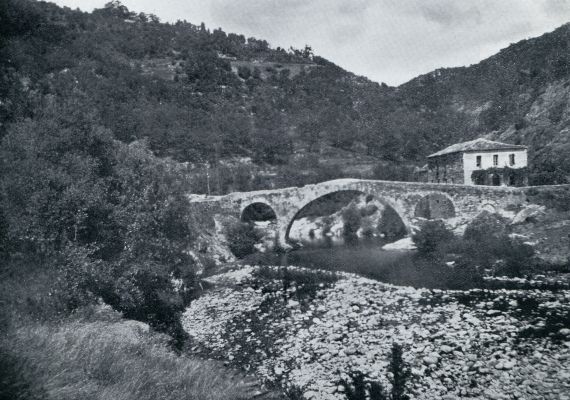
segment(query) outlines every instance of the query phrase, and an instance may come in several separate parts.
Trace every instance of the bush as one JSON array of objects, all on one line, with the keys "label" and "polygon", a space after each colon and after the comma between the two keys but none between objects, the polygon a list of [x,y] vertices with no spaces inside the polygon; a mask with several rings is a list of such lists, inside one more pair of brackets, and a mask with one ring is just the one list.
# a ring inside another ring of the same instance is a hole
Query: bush
[{"label": "bush", "polygon": [[362,219],[361,214],[356,205],[352,204],[342,212],[342,216],[344,225],[343,226],[343,234],[348,237],[355,236],[357,232],[361,225]]},{"label": "bush", "polygon": [[388,206],[383,210],[380,221],[378,225],[378,231],[383,234],[386,239],[393,241],[403,238],[407,235],[407,231],[406,227],[398,213],[397,213],[392,207]]},{"label": "bush", "polygon": [[392,385],[390,400],[406,400],[410,398],[406,393],[407,392],[406,385],[411,375],[411,374],[407,366],[403,360],[403,350],[401,345],[397,343],[393,343],[391,351],[391,355],[389,367],[390,374],[389,376],[389,380]]},{"label": "bush", "polygon": [[480,288],[484,286],[483,273],[483,269],[469,262],[465,262],[465,260],[461,260],[452,266],[442,266],[445,270],[445,274],[442,278],[444,288],[451,290],[466,290],[476,288]]},{"label": "bush", "polygon": [[246,256],[255,252],[255,246],[261,238],[261,237],[255,230],[253,225],[248,223],[238,222],[228,227],[226,231],[226,235],[230,249],[236,257],[241,258]]},{"label": "bush", "polygon": [[456,251],[461,254],[464,262],[485,267],[493,267],[496,269],[495,273],[511,276],[520,276],[526,272],[532,271],[534,260],[534,249],[530,246],[523,243],[509,236],[506,222],[500,216],[484,212],[477,217],[467,228],[463,236],[463,240],[457,243]]},{"label": "bush", "polygon": [[342,379],[341,383],[345,389],[346,396],[348,400],[405,400],[409,399],[407,385],[411,375],[409,368],[403,360],[403,353],[402,346],[397,343],[393,343],[391,351],[390,360],[388,368],[388,380],[392,386],[389,395],[380,382],[372,381],[367,381],[366,377],[361,371],[355,371],[350,373],[351,382]]},{"label": "bush", "polygon": [[504,236],[507,232],[507,224],[506,220],[498,215],[483,211],[467,226],[463,236],[465,240],[471,240],[476,242],[481,241],[485,241],[491,238],[496,238]]},{"label": "bush", "polygon": [[[110,263],[92,260],[83,248],[75,248],[68,251],[66,260],[62,267],[62,278],[59,282],[56,293],[63,301],[68,310],[76,310],[89,304],[94,304],[100,298],[116,310],[122,312],[125,317],[147,323],[156,330],[170,335],[173,339],[172,345],[180,349],[188,337],[182,328],[180,320],[182,313],[189,302],[196,282],[194,273],[190,270],[185,274],[174,275],[163,265],[147,261]],[[175,287],[174,278],[179,278],[179,286]]]},{"label": "bush", "polygon": [[439,220],[429,221],[424,223],[420,231],[416,232],[412,237],[414,243],[417,248],[419,254],[425,256],[433,256],[440,252],[454,237],[453,233],[449,230],[443,222]]},{"label": "bush", "polygon": [[245,66],[239,66],[238,69],[238,74],[242,79],[246,80],[251,77],[251,71],[249,67]]}]

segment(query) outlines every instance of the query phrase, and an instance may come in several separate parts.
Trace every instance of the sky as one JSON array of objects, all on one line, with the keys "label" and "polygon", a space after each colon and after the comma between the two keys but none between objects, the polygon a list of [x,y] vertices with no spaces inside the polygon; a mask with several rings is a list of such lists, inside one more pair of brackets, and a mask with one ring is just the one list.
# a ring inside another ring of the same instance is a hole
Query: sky
[{"label": "sky", "polygon": [[[538,36],[570,21],[570,0],[159,0],[121,0],[131,11],[153,13],[168,22],[183,20],[196,24],[204,22],[209,29],[221,28],[225,31],[266,40],[273,46],[302,48],[308,43],[316,54],[326,58],[347,70],[390,85],[397,85],[438,68],[470,65],[479,62],[511,44],[523,39]],[[108,0],[50,0],[57,4],[89,11],[103,6]]]}]

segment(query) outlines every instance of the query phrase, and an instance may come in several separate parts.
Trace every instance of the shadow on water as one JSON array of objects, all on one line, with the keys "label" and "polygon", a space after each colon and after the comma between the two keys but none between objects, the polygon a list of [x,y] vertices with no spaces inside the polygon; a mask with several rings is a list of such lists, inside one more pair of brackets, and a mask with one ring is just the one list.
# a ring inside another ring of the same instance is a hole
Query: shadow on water
[{"label": "shadow on water", "polygon": [[383,250],[382,246],[387,242],[374,238],[357,238],[359,239],[325,237],[303,243],[303,247],[286,253],[260,253],[249,256],[241,261],[246,264],[290,266],[296,266],[333,271],[341,271],[354,273],[377,280],[395,284],[428,287],[438,287],[437,282],[428,282],[414,262],[414,251],[408,250]]}]

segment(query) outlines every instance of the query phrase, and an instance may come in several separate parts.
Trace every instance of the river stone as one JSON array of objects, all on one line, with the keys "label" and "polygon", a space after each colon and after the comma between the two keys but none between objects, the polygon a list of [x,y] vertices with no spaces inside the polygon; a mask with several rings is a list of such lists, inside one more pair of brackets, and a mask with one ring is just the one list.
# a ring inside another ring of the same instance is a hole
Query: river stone
[{"label": "river stone", "polygon": [[442,345],[440,348],[441,352],[446,353],[451,353],[453,350],[453,348],[447,345]]}]

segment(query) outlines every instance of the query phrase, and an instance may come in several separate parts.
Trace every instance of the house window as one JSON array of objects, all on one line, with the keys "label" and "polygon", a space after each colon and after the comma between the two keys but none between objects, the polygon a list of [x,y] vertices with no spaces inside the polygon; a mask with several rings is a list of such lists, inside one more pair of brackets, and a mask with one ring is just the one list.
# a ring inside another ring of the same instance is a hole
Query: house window
[{"label": "house window", "polygon": [[479,169],[481,167],[482,163],[482,156],[476,156],[476,165]]},{"label": "house window", "polygon": [[515,154],[510,154],[509,157],[509,163],[511,166],[515,165]]},{"label": "house window", "polygon": [[498,166],[498,162],[499,156],[497,155],[493,155],[493,164],[494,166]]}]

